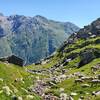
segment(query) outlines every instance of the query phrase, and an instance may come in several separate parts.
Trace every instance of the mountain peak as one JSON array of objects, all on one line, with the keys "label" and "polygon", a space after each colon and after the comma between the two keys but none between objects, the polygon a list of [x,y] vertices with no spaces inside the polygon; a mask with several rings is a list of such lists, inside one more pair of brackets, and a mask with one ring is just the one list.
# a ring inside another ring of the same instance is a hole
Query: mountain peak
[{"label": "mountain peak", "polygon": [[36,18],[40,18],[45,19],[43,18],[47,19],[46,18],[40,15],[36,15],[36,16],[33,17]]},{"label": "mountain peak", "polygon": [[37,15],[32,18],[39,20],[47,21],[48,19],[40,15]]}]

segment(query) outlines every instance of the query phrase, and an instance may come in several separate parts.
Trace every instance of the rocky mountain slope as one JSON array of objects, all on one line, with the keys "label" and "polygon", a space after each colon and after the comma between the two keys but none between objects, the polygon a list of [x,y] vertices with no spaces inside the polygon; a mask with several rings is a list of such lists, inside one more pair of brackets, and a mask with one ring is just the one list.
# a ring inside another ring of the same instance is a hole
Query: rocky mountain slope
[{"label": "rocky mountain slope", "polygon": [[100,32],[99,34],[100,26],[100,19],[98,19],[92,23],[88,26],[86,26],[78,32],[71,35],[56,52],[55,54],[50,56],[50,57],[40,61],[40,63],[36,63],[22,68],[22,67],[10,64],[6,62],[5,63],[1,62],[0,63],[0,72],[1,70],[0,77],[0,98],[3,100],[16,100],[14,99],[23,100],[50,100],[54,99],[59,100],[59,99],[66,100],[100,100]]},{"label": "rocky mountain slope", "polygon": [[3,14],[0,14],[0,50],[0,57],[5,57],[13,54],[16,55],[21,58],[25,61],[25,64],[31,64],[40,60],[41,59],[46,57],[55,51],[63,42],[66,39],[74,32],[79,30],[79,28],[75,25],[69,22],[64,22],[66,23],[61,22],[57,22],[38,15],[34,17],[29,17],[18,15],[7,16],[3,16]]},{"label": "rocky mountain slope", "polygon": [[[40,64],[36,65],[32,65],[27,67],[28,68],[28,72],[39,75],[46,75],[46,78],[39,78],[41,84],[36,85],[32,88],[36,90],[34,92],[39,95],[41,95],[42,98],[59,98],[67,98],[63,100],[99,100],[100,98],[100,19],[97,19],[97,20],[91,23],[91,25],[86,26],[78,32],[73,34],[69,37],[67,41],[64,42],[62,46],[58,49],[55,55],[51,56],[51,57],[41,61]],[[40,85],[45,83],[47,85],[42,89],[37,89],[38,86],[42,87],[42,85]],[[40,90],[46,95],[44,96],[42,96]],[[45,99],[44,99],[42,100],[47,100]]]}]

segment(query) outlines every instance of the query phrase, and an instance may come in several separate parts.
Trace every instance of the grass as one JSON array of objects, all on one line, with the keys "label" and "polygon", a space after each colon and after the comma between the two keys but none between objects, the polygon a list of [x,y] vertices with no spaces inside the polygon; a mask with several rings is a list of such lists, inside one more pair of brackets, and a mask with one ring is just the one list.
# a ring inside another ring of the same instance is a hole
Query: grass
[{"label": "grass", "polygon": [[[92,38],[85,41],[80,39],[81,40],[76,41],[76,43],[70,45],[65,47],[64,50],[66,50],[70,49],[69,52],[59,52],[59,49],[58,51],[53,58],[51,58],[49,63],[40,65],[34,65],[34,64],[27,66],[23,68],[22,67],[11,64],[7,64],[7,63],[0,62],[0,78],[4,79],[3,80],[3,83],[1,80],[0,82],[0,100],[11,100],[11,96],[14,95],[18,96],[22,96],[24,100],[28,100],[26,98],[26,96],[31,93],[28,93],[24,90],[27,89],[36,82],[36,77],[39,76],[40,78],[41,79],[46,80],[44,79],[49,77],[49,74],[47,73],[46,72],[44,76],[43,74],[45,73],[39,74],[33,74],[26,72],[26,69],[37,70],[47,69],[52,67],[53,66],[57,63],[73,53],[79,53],[85,50],[86,49],[90,49],[94,48],[96,49],[100,49],[100,43],[96,44],[96,41],[100,39],[100,37],[96,38]],[[77,94],[77,96],[73,96],[74,99],[77,100],[81,96],[85,96],[85,98],[84,100],[88,100],[86,98],[89,97],[92,99],[90,100],[100,100],[100,97],[95,97],[91,96],[91,93],[94,91],[100,90],[100,86],[98,86],[82,88],[81,84],[77,84],[73,81],[75,81],[75,78],[70,78],[65,80],[60,83],[57,83],[56,86],[53,86],[45,92],[50,92],[59,97],[60,93],[60,88],[64,88],[64,92],[68,94],[69,96],[71,93],[72,92],[76,92]],[[86,75],[87,76],[95,76],[91,71],[91,67],[96,65],[96,64],[100,63],[100,58],[97,58],[92,61],[89,63],[79,68],[77,68],[77,65],[80,61],[80,56],[76,56],[75,59],[74,59],[65,66],[62,68],[69,71],[65,73],[66,75],[73,74],[77,72],[80,72]],[[10,87],[9,88],[14,92],[9,96],[8,96],[3,92],[1,92],[2,91],[2,87],[6,85]],[[35,97],[34,98],[33,100],[42,100],[41,97],[34,93],[31,94]],[[24,83],[20,81],[19,82],[15,82],[15,78],[16,80],[18,78],[23,78],[24,82]],[[56,75],[60,75],[61,71],[61,70],[59,67],[58,69],[55,73]],[[100,74],[100,71],[98,71],[97,70],[96,75]],[[18,91],[16,94],[14,91],[16,88]],[[86,84],[90,84],[91,86],[91,83],[86,82]],[[85,44],[87,45],[84,45]]]},{"label": "grass", "polygon": [[[79,95],[72,97],[76,100],[78,100],[79,97],[82,96],[88,97],[89,95],[91,98],[91,99],[95,100],[97,99],[93,99],[95,98],[91,96],[91,94],[93,91],[97,91],[100,90],[100,86],[91,87],[83,88],[82,89],[81,84],[77,84],[73,81],[76,79],[73,78],[69,78],[71,79],[68,79],[64,81],[62,81],[62,82],[57,84],[57,88],[54,88],[50,89],[51,92],[57,95],[60,95],[60,92],[57,90],[60,90],[60,88],[64,88],[64,92],[68,94],[69,95],[72,93],[70,92],[74,92],[78,94]],[[73,74],[76,72],[81,72],[85,74],[86,75],[90,76],[94,76],[93,72],[92,74],[91,71],[91,67],[99,63],[100,62],[100,58],[93,60],[92,62],[80,68],[72,68],[72,70],[67,73],[66,74],[66,75]],[[83,84],[90,84],[90,85],[92,84],[86,82],[86,83]],[[100,74],[100,71],[98,71],[97,74]],[[87,93],[88,93],[90,94],[86,94]],[[67,66],[66,68],[68,68]]]},{"label": "grass", "polygon": [[[2,91],[2,87],[5,86],[9,86],[9,88],[14,92],[10,95],[22,96],[24,99],[25,100],[27,99],[25,99],[27,95],[28,95],[22,88],[26,89],[31,85],[33,84],[33,80],[34,80],[36,76],[30,74],[25,71],[23,67],[22,69],[22,67],[11,64],[8,64],[0,62],[0,78],[4,79],[3,80],[3,82],[0,82],[0,91]],[[11,100],[11,96],[8,96],[4,93],[0,93],[0,100]],[[23,81],[15,82],[15,79],[20,79],[18,78],[23,78],[24,82],[25,83],[21,82]],[[40,100],[39,97],[40,96],[38,96],[34,94],[33,93],[34,97],[34,100]],[[14,93],[15,88],[16,89],[19,91],[16,93]]]},{"label": "grass", "polygon": [[[65,89],[64,92],[68,94],[72,93],[70,92],[74,92],[78,93],[78,95],[73,97],[75,100],[79,100],[77,99],[81,96],[85,96],[85,100],[88,96],[89,98],[90,96],[91,100],[98,100],[100,99],[99,97],[95,98],[97,97],[92,97],[91,94],[94,90],[95,91],[100,90],[100,86],[98,86],[83,88],[82,89],[81,84],[76,85],[74,82],[75,79],[72,78],[68,79],[64,81],[63,81],[60,83],[56,84],[57,88],[52,87],[49,91],[48,89],[48,91],[53,93],[54,94],[58,96],[60,95],[60,91],[59,93],[60,88],[64,88]],[[62,56],[61,59],[71,54],[72,53],[80,53],[80,52],[85,50],[86,49],[91,49],[95,48],[96,49],[100,49],[100,44],[95,44],[95,41],[99,39],[100,39],[100,37],[96,38],[90,39],[84,42],[84,40],[80,40],[76,42],[76,43],[64,48],[64,50],[66,49],[73,48],[73,50],[69,52],[68,53],[64,52],[60,55],[59,54],[55,56],[57,57]],[[68,69],[72,68],[71,69],[70,71],[66,73],[66,75],[73,74],[76,72],[80,72],[88,76],[95,76],[91,71],[91,67],[95,66],[96,64],[100,63],[100,58],[95,59],[88,64],[85,65],[80,68],[77,68],[77,64],[79,63],[80,59],[79,55],[78,57],[77,57],[70,62],[69,61],[68,65],[64,66],[64,69]],[[86,45],[82,46],[80,45],[82,45],[86,42],[89,42],[89,44],[85,46]],[[100,71],[97,71],[96,73],[97,75],[100,74]],[[91,85],[91,84],[86,82],[86,83]],[[47,66],[46,64],[45,66]],[[79,48],[76,48],[77,47]]]}]

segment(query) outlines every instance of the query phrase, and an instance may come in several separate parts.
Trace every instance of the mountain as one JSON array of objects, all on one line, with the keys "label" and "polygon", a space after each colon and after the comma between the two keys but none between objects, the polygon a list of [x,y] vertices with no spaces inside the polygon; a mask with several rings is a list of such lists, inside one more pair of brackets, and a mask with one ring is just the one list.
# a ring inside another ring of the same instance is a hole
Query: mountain
[{"label": "mountain", "polygon": [[[100,47],[100,18],[96,19],[98,20],[93,21],[90,25],[86,26],[83,26],[85,27],[81,29],[76,33],[72,34],[68,39],[68,40],[64,42],[63,46],[60,47],[58,51],[61,53],[61,52],[64,53],[69,54],[65,57],[68,58],[69,58],[73,60],[78,57],[81,58],[79,59],[84,61],[80,61],[80,63],[76,66],[79,67],[80,67],[91,62],[91,61],[95,59],[100,58],[99,53],[100,55],[100,49],[99,51]],[[79,64],[82,63],[82,65]]]},{"label": "mountain", "polygon": [[[64,98],[70,98],[68,99],[62,99],[64,100],[99,100],[100,98],[100,55],[100,18],[91,23],[90,25],[86,26],[70,36],[56,52],[56,53],[48,58],[41,60],[40,64],[37,65],[37,64],[29,66],[27,66],[27,68],[30,73],[38,75],[38,74],[48,76],[44,78],[42,78],[40,76],[41,83],[42,85],[42,81],[46,84],[46,88],[43,88],[42,94],[43,93],[45,94],[44,98],[45,97],[49,96],[49,98],[58,98],[58,100],[62,97],[64,96]],[[42,87],[41,85],[37,83],[39,85],[35,86],[37,85],[34,86],[35,92],[37,94],[42,96],[40,97],[44,97],[38,92],[42,89],[37,90],[36,88],[39,86]]]},{"label": "mountain", "polygon": [[0,57],[3,57],[12,55],[12,54],[17,56],[23,59],[24,60],[26,65],[29,64],[31,64],[40,60],[48,56],[54,52],[68,37],[69,36],[74,32],[76,32],[80,29],[77,26],[69,22],[59,22],[51,20],[48,19],[39,15],[32,17],[28,17],[21,15],[4,16],[3,14],[0,14],[0,41],[3,41],[1,42],[0,43],[0,51],[5,53],[0,53]]},{"label": "mountain", "polygon": [[21,100],[52,100],[50,99],[59,100],[59,99],[66,100],[100,100],[100,30],[100,19],[97,19],[89,25],[72,34],[57,50],[55,53],[50,56],[46,58],[41,60],[40,63],[36,63],[25,67],[21,67],[13,64],[9,64],[8,62],[0,62],[0,99],[3,100],[16,100],[14,99]]}]

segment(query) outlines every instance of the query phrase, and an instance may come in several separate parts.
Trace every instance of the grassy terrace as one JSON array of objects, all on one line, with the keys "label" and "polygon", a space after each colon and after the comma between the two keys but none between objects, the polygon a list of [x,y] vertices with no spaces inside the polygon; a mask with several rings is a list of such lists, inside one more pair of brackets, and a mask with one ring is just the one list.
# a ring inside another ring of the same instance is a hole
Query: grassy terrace
[{"label": "grassy terrace", "polygon": [[[69,49],[72,49],[68,52],[70,52],[74,50],[82,48],[86,46],[91,45],[100,44],[96,42],[98,42],[99,41],[100,43],[100,38],[100,37],[96,37],[98,38],[93,38],[86,40],[80,39],[73,44],[67,46],[63,49],[66,51]],[[66,53],[68,53],[67,51]]]}]

